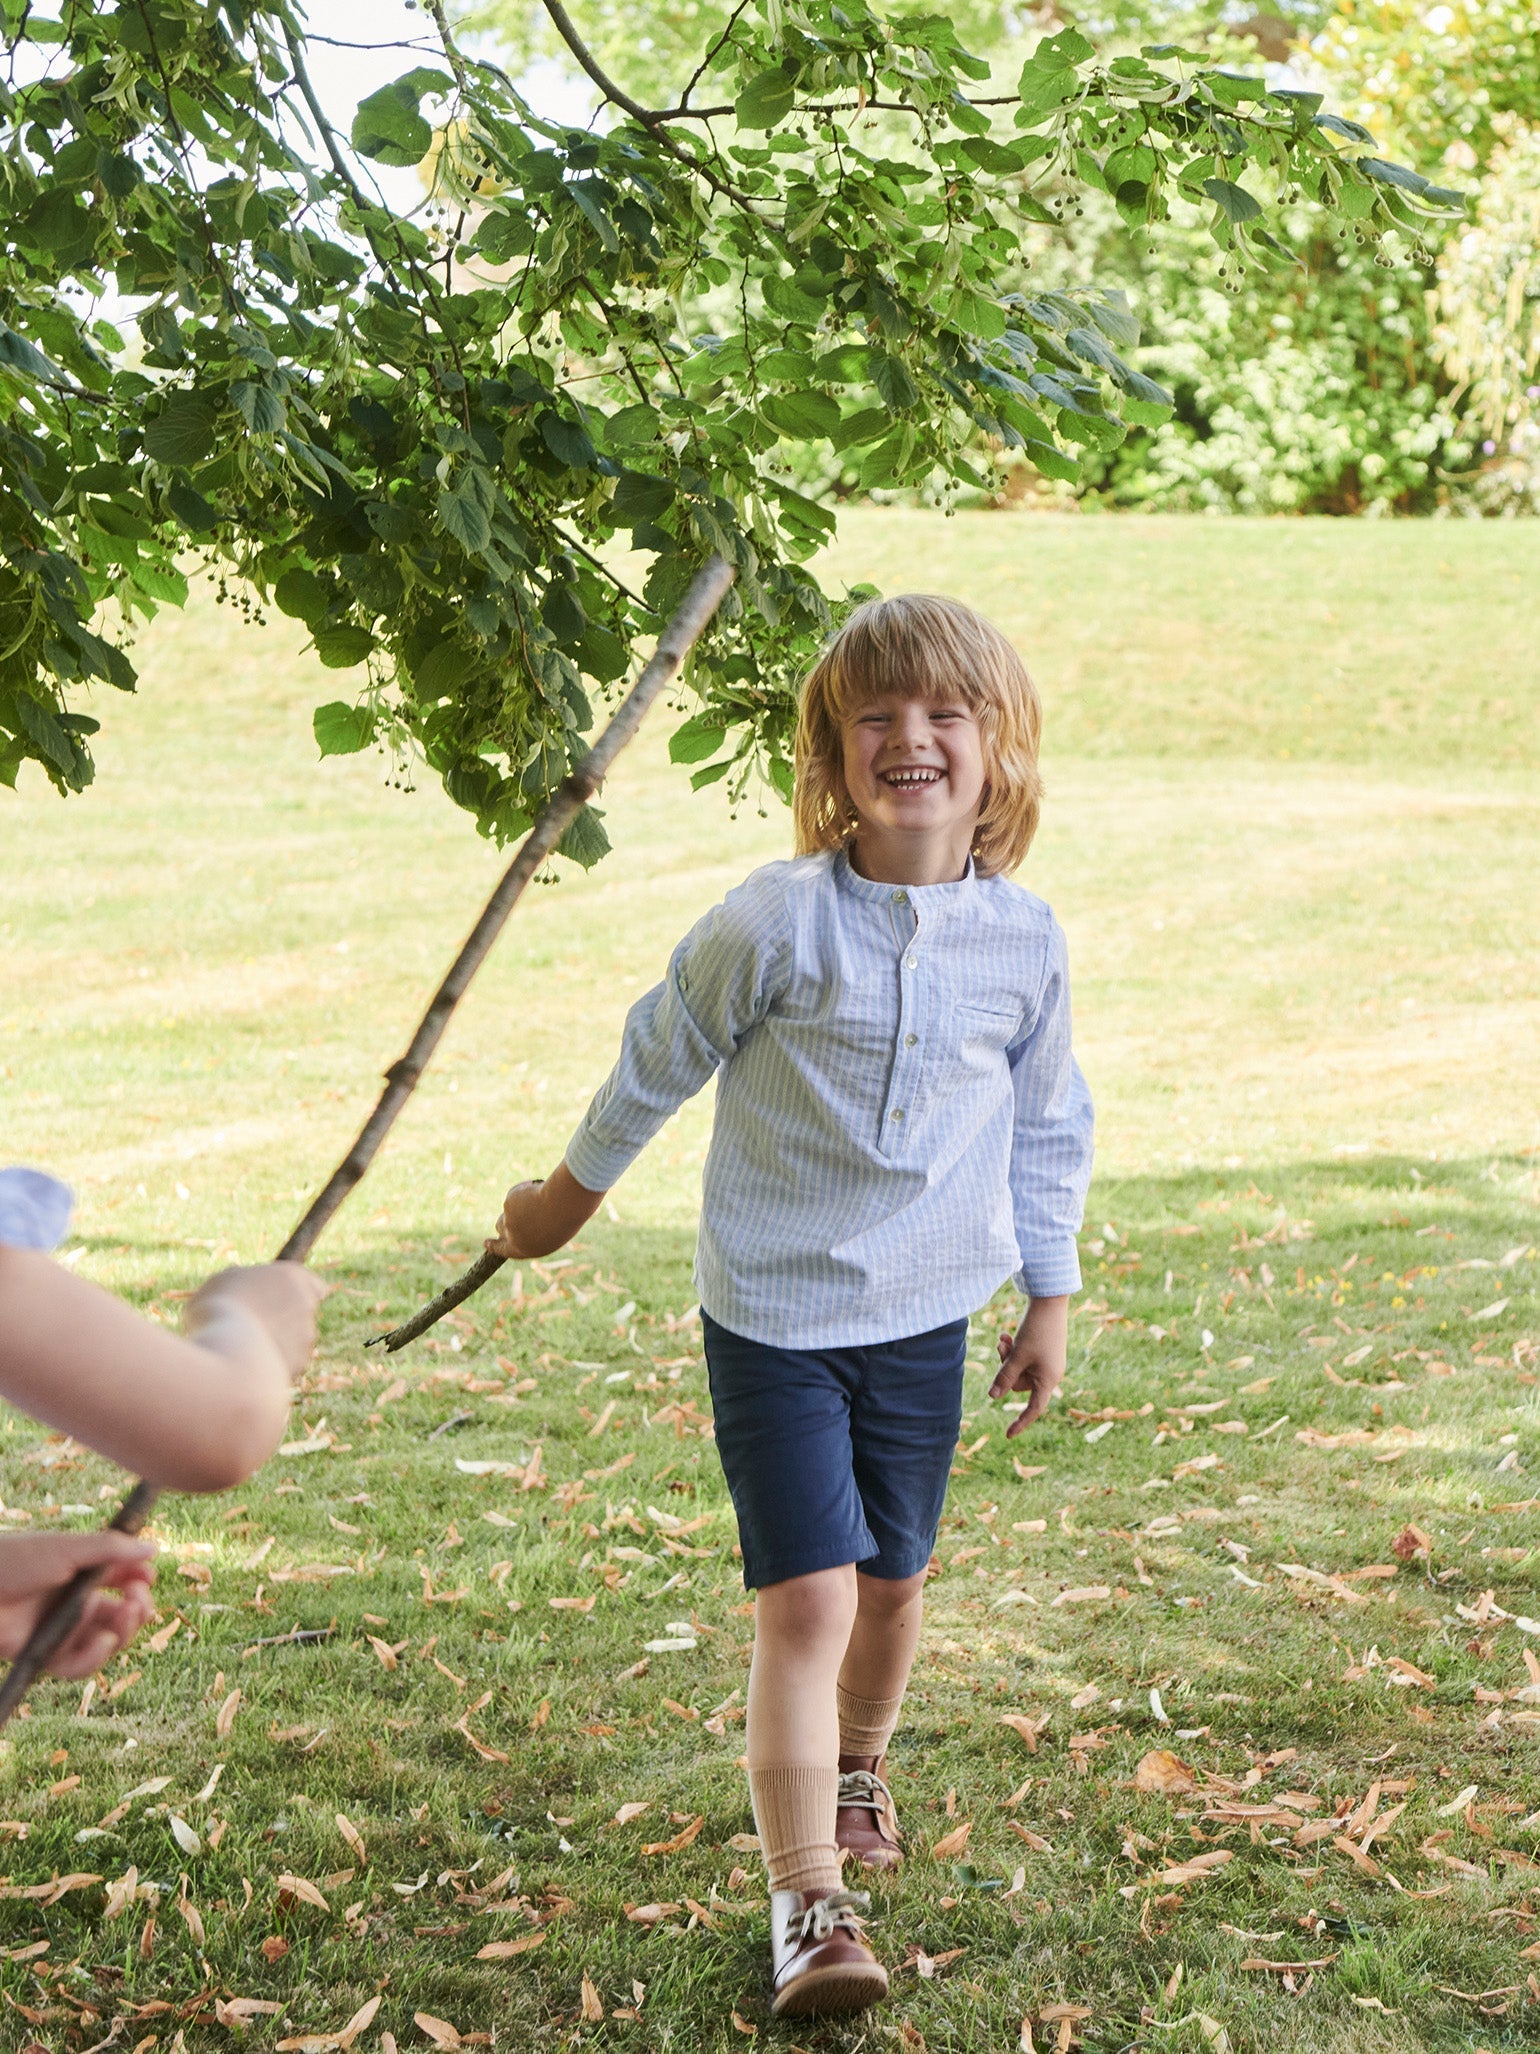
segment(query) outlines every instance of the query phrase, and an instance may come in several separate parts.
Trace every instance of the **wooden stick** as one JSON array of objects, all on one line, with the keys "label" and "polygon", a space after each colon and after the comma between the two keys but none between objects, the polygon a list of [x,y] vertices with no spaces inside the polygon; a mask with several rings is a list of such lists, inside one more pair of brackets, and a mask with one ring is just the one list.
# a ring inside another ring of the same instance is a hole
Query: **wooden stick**
[{"label": "wooden stick", "polygon": [[639,678],[591,750],[550,799],[497,886],[430,1005],[404,1055],[386,1072],[387,1086],[354,1143],[276,1258],[303,1261],[322,1230],[364,1173],[413,1090],[471,980],[492,947],[524,889],[583,806],[598,789],[618,754],[636,733],[647,710],[678,669],[709,622],[736,574],[721,557],[713,557],[697,574]]},{"label": "wooden stick", "polygon": [[365,1342],[366,1347],[384,1346],[388,1353],[394,1353],[417,1338],[446,1314],[480,1289],[504,1264],[506,1259],[487,1250],[464,1272],[410,1319],[397,1328]]},{"label": "wooden stick", "polygon": [[[528,882],[607,775],[620,751],[634,738],[644,716],[706,628],[735,577],[733,567],[714,555],[695,577],[645,667],[598,740],[541,811],[433,999],[403,1057],[386,1072],[387,1086],[347,1154],[275,1257],[303,1263],[326,1225],[365,1173],[421,1077],[471,979],[486,958]],[[0,1728],[10,1718],[45,1665],[78,1624],[89,1596],[105,1572],[96,1568],[79,1571],[48,1606],[0,1687]],[[501,1258],[483,1256],[458,1282],[386,1342],[399,1348],[474,1290],[501,1265]],[[159,1487],[140,1480],[108,1526],[133,1535],[142,1529],[159,1495]]]}]

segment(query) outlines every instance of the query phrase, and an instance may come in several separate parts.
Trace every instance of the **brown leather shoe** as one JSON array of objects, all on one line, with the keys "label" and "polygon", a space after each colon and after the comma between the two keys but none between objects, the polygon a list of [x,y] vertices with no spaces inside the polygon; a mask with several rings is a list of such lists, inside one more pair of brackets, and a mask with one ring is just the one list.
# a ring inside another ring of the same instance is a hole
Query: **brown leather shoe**
[{"label": "brown leather shoe", "polygon": [[859,2011],[887,1995],[889,1976],[864,1941],[860,1914],[869,1910],[870,1899],[865,1893],[820,1889],[809,1891],[771,1891],[772,2016],[840,2015]]},{"label": "brown leather shoe", "polygon": [[870,1766],[846,1768],[842,1759],[838,1788],[835,1837],[839,1851],[855,1855],[864,1868],[896,1869],[904,1859],[893,1796],[884,1778],[885,1755]]}]

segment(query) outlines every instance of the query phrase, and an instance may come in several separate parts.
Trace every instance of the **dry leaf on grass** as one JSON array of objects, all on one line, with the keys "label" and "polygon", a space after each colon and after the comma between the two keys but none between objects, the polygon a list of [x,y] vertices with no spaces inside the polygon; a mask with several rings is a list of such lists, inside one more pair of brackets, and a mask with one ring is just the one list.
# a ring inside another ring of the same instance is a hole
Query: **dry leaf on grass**
[{"label": "dry leaf on grass", "polygon": [[216,1737],[221,1739],[227,1736],[231,1730],[242,1701],[242,1691],[237,1688],[230,1692],[221,1705],[216,1716]]},{"label": "dry leaf on grass", "polygon": [[375,1635],[368,1635],[369,1642],[383,1668],[392,1673],[398,1669],[398,1650]]},{"label": "dry leaf on grass", "polygon": [[757,1835],[749,1833],[740,1833],[731,1836],[725,1844],[737,1852],[746,1853],[762,1853],[762,1843]]},{"label": "dry leaf on grass", "polygon": [[1143,1879],[1147,1883],[1155,1883],[1174,1886],[1208,1879],[1215,1870],[1229,1863],[1234,1858],[1230,1849],[1218,1849],[1201,1854],[1188,1861],[1172,1865]]},{"label": "dry leaf on grass", "polygon": [[1146,1753],[1137,1765],[1133,1777],[1134,1789],[1147,1794],[1182,1795],[1197,1792],[1200,1780],[1196,1771],[1168,1749],[1153,1749]]},{"label": "dry leaf on grass", "polygon": [[1052,1854],[1054,1850],[1052,1844],[1046,1839],[1014,1820],[1006,1821],[1013,1831],[1035,1852]]},{"label": "dry leaf on grass", "polygon": [[340,1834],[355,1856],[360,1867],[367,1866],[367,1853],[366,1844],[360,1832],[346,1816],[340,1812],[335,1815],[335,1822]]},{"label": "dry leaf on grass", "polygon": [[1052,1717],[1051,1710],[1035,1721],[1023,1714],[1000,1714],[997,1721],[1016,1732],[1026,1745],[1029,1752],[1036,1754],[1039,1739]]},{"label": "dry leaf on grass", "polygon": [[281,1873],[276,1880],[280,1898],[285,1894],[329,1913],[330,1907],[328,1901],[316,1884],[304,1878],[288,1873]]},{"label": "dry leaf on grass", "polygon": [[218,2024],[241,2031],[257,2017],[281,2015],[286,2007],[282,2002],[237,1996],[227,2001],[215,1997],[215,2017]]},{"label": "dry leaf on grass", "polygon": [[757,2036],[758,2027],[747,2021],[735,2009],[730,2012],[731,2022],[735,2030],[746,2036],[752,2037]]},{"label": "dry leaf on grass", "polygon": [[543,1944],[548,1936],[543,1928],[511,1940],[488,1943],[478,1950],[476,1958],[480,1960],[507,1960],[534,1950]]},{"label": "dry leaf on grass", "polygon": [[691,1845],[704,1827],[704,1815],[696,1815],[671,1839],[661,1842],[644,1844],[640,1852],[647,1856],[673,1854]]},{"label": "dry leaf on grass", "polygon": [[581,2014],[584,2020],[591,2023],[603,2022],[604,2016],[604,2007],[596,1987],[590,1978],[585,1974],[582,1979],[580,1988]]},{"label": "dry leaf on grass", "polygon": [[176,1900],[176,1909],[187,1925],[194,1944],[201,1949],[206,1943],[206,1934],[201,1916],[195,1907],[184,1897]]},{"label": "dry leaf on grass", "polygon": [[934,1843],[930,1851],[934,1859],[948,1859],[961,1855],[966,1848],[972,1828],[972,1821],[964,1821],[961,1825]]},{"label": "dry leaf on grass", "polygon": [[138,1888],[139,1878],[137,1866],[128,1869],[123,1876],[108,1885],[106,1900],[102,1916],[105,1923],[115,1921],[134,1902]]},{"label": "dry leaf on grass", "polygon": [[1094,1585],[1068,1588],[1058,1593],[1051,1602],[1050,1608],[1084,1602],[1104,1600],[1111,1596],[1111,1590],[1109,1586],[1098,1584]]},{"label": "dry leaf on grass", "polygon": [[551,1609],[573,1610],[585,1614],[591,1612],[597,1600],[597,1592],[581,1598],[573,1597],[554,1597],[548,1600]]},{"label": "dry leaf on grass", "polygon": [[652,1903],[644,1905],[625,1905],[625,1915],[628,1920],[650,1928],[679,1912],[682,1907],[677,1903]]},{"label": "dry leaf on grass", "polygon": [[436,2048],[456,2050],[463,2046],[462,2038],[454,2026],[425,2012],[414,2012],[414,2022]]},{"label": "dry leaf on grass", "polygon": [[1244,1959],[1239,1967],[1244,1971],[1277,1973],[1284,1974],[1313,1971],[1330,1966],[1338,1956],[1334,1953],[1329,1956],[1299,1961],[1275,1961],[1256,1957]]},{"label": "dry leaf on grass", "polygon": [[285,1957],[290,1950],[290,1943],[280,1935],[270,1935],[262,1941],[260,1950],[269,1964],[274,1964]]},{"label": "dry leaf on grass", "polygon": [[649,1802],[631,1801],[621,1805],[614,1817],[613,1823],[619,1826],[624,1826],[647,1813],[652,1808]]}]

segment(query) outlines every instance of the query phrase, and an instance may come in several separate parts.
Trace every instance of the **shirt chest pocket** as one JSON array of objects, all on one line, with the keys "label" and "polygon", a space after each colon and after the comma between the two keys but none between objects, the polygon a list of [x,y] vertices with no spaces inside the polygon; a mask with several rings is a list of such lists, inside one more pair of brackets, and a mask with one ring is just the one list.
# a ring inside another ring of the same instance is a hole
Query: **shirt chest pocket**
[{"label": "shirt chest pocket", "polygon": [[984,1004],[958,1001],[941,1008],[931,1032],[931,1060],[927,1065],[927,1080],[933,1097],[944,1099],[959,1091],[976,1087],[982,1080],[1005,1076],[1005,1050],[1021,1035],[1022,1013]]}]

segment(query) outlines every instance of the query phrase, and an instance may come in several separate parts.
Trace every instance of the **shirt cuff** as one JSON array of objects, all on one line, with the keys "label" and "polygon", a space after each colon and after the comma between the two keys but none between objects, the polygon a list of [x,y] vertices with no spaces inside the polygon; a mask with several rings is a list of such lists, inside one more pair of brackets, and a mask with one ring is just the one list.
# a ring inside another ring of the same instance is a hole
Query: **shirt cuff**
[{"label": "shirt cuff", "polygon": [[1083,1288],[1076,1242],[1072,1239],[1066,1242],[1041,1246],[1023,1254],[1022,1265],[1012,1281],[1024,1296],[1035,1299],[1075,1294]]},{"label": "shirt cuff", "polygon": [[602,1193],[610,1190],[641,1151],[637,1148],[607,1146],[589,1130],[581,1129],[571,1139],[564,1157],[565,1165],[578,1184],[590,1192]]}]

